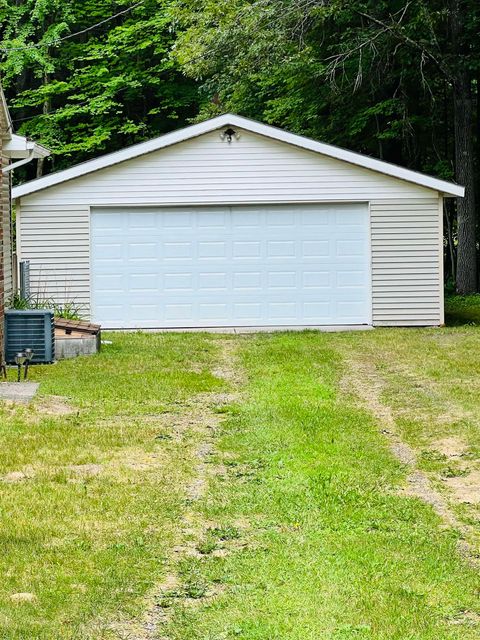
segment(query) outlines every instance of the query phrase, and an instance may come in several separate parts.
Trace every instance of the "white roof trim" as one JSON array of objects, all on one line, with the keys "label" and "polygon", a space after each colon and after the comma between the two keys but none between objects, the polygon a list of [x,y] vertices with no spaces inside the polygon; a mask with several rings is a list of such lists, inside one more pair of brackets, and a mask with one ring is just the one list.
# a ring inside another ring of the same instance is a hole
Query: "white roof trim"
[{"label": "white roof trim", "polygon": [[447,196],[464,196],[464,187],[376,159],[307,138],[233,114],[225,114],[206,121],[175,131],[154,139],[97,158],[56,173],[28,182],[13,189],[12,198],[19,198],[102,169],[202,135],[226,126],[233,126],[333,158],[437,191]]},{"label": "white roof trim", "polygon": [[19,159],[26,158],[30,156],[34,158],[43,158],[50,155],[50,151],[44,147],[22,136],[16,134],[12,134],[10,139],[3,143],[2,152],[8,157],[12,159]]}]

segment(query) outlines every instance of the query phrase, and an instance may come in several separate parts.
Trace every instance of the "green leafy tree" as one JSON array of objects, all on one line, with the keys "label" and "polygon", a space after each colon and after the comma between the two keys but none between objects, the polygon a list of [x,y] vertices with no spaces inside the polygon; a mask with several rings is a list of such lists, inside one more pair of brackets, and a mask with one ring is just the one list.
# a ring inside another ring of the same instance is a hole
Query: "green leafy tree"
[{"label": "green leafy tree", "polygon": [[452,211],[447,211],[452,275],[457,267],[457,290],[464,294],[477,289],[477,253],[475,192],[478,181],[476,163],[478,141],[474,125],[477,113],[479,21],[480,7],[472,0],[219,0],[197,0],[193,2],[177,0],[174,11],[180,33],[173,52],[189,75],[202,83],[203,105],[200,118],[222,110],[234,110],[292,130],[447,178],[455,178],[466,187],[466,197],[457,202],[457,220],[452,219]]},{"label": "green leafy tree", "polygon": [[[1,46],[4,50],[3,78],[15,122],[20,132],[41,142],[53,151],[51,168],[60,168],[182,126],[196,111],[197,97],[195,83],[179,72],[176,64],[169,56],[173,38],[166,0],[146,0],[131,11],[111,20],[111,16],[135,4],[105,0],[27,0],[15,2],[4,0],[0,6]],[[92,31],[88,27],[106,20]],[[86,29],[85,33],[68,37]]]}]

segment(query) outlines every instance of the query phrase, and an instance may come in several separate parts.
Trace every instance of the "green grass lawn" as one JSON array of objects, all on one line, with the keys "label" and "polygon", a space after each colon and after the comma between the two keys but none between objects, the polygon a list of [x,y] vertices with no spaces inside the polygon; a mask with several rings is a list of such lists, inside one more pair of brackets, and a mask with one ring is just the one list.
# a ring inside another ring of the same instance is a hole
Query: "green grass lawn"
[{"label": "green grass lawn", "polygon": [[[476,613],[480,613],[478,573],[466,566],[456,551],[456,533],[444,527],[431,508],[419,500],[398,495],[395,489],[404,483],[406,470],[394,460],[375,422],[337,389],[343,362],[341,354],[392,341],[408,352],[408,341],[416,355],[419,345],[441,339],[441,333],[425,331],[386,331],[345,335],[317,334],[262,336],[241,341],[241,361],[248,375],[247,395],[227,419],[218,448],[228,455],[230,476],[213,480],[210,493],[199,508],[206,521],[222,523],[224,527],[239,522],[245,546],[231,555],[189,559],[181,567],[185,581],[194,576],[209,585],[224,584],[228,587],[222,596],[194,607],[178,602],[167,636],[179,640],[234,638],[264,640],[276,638],[296,640],[363,638],[381,640],[479,638]],[[422,355],[428,357],[428,346]]]},{"label": "green grass lawn", "polygon": [[[168,410],[180,419],[186,402],[197,394],[222,388],[222,383],[210,373],[216,351],[214,343],[201,335],[164,336],[115,335],[113,346],[107,346],[101,356],[70,361],[47,367],[33,367],[32,377],[42,381],[42,396],[65,396],[75,411],[64,416],[60,401],[45,404],[41,396],[35,408],[0,409],[0,474],[8,480],[0,483],[0,576],[0,639],[23,640],[102,637],[106,623],[120,612],[133,614],[149,586],[163,575],[165,559],[169,556],[183,505],[183,487],[194,467],[195,434],[186,433],[181,443],[176,442],[165,429],[163,417]],[[11,595],[30,592],[36,597],[33,603],[12,602]],[[26,480],[8,482],[11,473],[25,472]]]},{"label": "green grass lawn", "polygon": [[[460,489],[480,472],[480,416],[479,369],[480,328],[464,325],[441,329],[403,329],[341,334],[291,333],[250,336],[113,334],[101,355],[34,369],[33,377],[41,381],[41,395],[31,408],[0,408],[1,537],[0,640],[168,639],[173,640],[472,640],[480,636],[479,572],[458,552],[459,532],[446,524],[430,505],[401,491],[411,470],[392,455],[381,421],[356,396],[354,363],[366,363],[381,381],[380,402],[390,410],[400,435],[417,453],[417,464],[469,532],[469,543],[479,549],[480,513],[474,500],[462,502]],[[193,499],[189,489],[199,473],[204,474],[205,488]],[[159,620],[155,627],[142,627],[143,611],[148,608]],[[465,300],[449,300],[450,315],[464,313]],[[33,593],[33,601],[17,602],[12,594]],[[126,622],[137,620],[142,631],[132,631]],[[470,315],[479,310],[469,301]]]},{"label": "green grass lawn", "polygon": [[470,324],[471,325],[480,325],[480,294],[474,294],[476,295],[464,296],[447,296],[445,302],[445,312],[446,324],[450,326]]}]

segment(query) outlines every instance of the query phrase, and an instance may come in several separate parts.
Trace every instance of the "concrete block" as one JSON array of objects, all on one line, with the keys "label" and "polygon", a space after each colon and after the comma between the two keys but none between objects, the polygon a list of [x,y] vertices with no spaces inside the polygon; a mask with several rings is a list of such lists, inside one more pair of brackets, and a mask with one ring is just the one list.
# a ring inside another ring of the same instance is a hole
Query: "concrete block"
[{"label": "concrete block", "polygon": [[[39,383],[29,382],[0,382],[0,400],[5,400],[28,404],[35,396],[39,387]],[[23,368],[22,370],[22,376],[23,374]],[[16,375],[16,368],[15,373]]]},{"label": "concrete block", "polygon": [[80,356],[95,355],[99,350],[99,340],[97,336],[87,336],[89,337],[77,338],[79,337],[71,338],[67,337],[57,338],[55,344],[55,357],[57,360],[74,358]]}]

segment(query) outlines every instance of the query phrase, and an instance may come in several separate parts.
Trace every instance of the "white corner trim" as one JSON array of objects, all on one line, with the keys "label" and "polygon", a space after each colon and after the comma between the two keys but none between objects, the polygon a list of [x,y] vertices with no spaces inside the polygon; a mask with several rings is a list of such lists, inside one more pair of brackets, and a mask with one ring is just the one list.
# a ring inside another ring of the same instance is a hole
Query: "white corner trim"
[{"label": "white corner trim", "polygon": [[439,232],[438,236],[439,254],[439,288],[440,310],[440,326],[445,326],[445,295],[444,272],[444,201],[442,197],[439,197]]},{"label": "white corner trim", "polygon": [[206,121],[181,129],[142,143],[111,153],[64,170],[26,183],[14,188],[12,194],[15,199],[93,172],[199,136],[227,126],[235,126],[247,131],[314,152],[434,190],[445,196],[464,197],[464,187],[370,157],[320,142],[301,136],[233,114],[225,114]]}]

